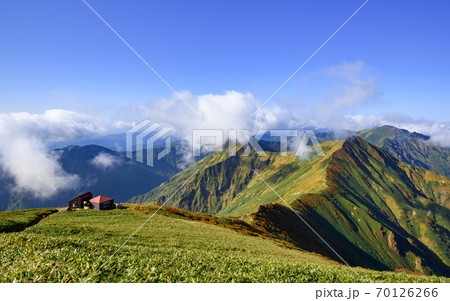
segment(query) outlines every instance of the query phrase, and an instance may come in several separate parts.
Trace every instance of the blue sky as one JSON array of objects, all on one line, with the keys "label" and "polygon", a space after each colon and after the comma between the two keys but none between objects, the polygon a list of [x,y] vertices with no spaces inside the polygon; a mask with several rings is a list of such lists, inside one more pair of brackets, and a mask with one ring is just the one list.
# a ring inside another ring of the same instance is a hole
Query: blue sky
[{"label": "blue sky", "polygon": [[450,125],[448,103],[450,92],[450,40],[449,1],[371,0],[252,118],[248,118],[362,4],[364,0],[252,1],[217,0],[199,1],[137,1],[87,0],[94,9],[191,104],[201,118],[197,118],[173,94],[81,0],[0,0],[0,169],[8,172],[15,180],[17,187],[34,192],[64,189],[74,186],[76,178],[63,170],[55,156],[49,156],[47,151],[53,141],[71,143],[74,139],[95,137],[125,131],[145,118],[172,126],[178,136],[189,141],[194,129],[259,130],[309,127],[360,130],[386,124],[430,135],[430,143],[450,147]]},{"label": "blue sky", "polygon": [[[89,3],[178,91],[187,90],[194,95],[221,94],[228,90],[252,93],[255,98],[264,101],[364,2],[359,0],[321,1],[110,1],[90,0]],[[93,107],[125,106],[149,103],[158,98],[169,98],[173,93],[80,1],[2,1],[0,3],[0,35],[2,39],[0,50],[0,113],[21,112],[41,113],[50,109],[62,109],[92,114]],[[365,72],[378,79],[378,96],[372,101],[352,109],[352,113],[369,115],[396,112],[440,122],[448,122],[450,84],[450,22],[448,16],[450,1],[406,1],[370,0],[364,8],[346,25],[330,41],[269,103],[269,107],[283,100],[316,102],[329,87],[331,81],[312,75],[344,62],[364,62]]]}]

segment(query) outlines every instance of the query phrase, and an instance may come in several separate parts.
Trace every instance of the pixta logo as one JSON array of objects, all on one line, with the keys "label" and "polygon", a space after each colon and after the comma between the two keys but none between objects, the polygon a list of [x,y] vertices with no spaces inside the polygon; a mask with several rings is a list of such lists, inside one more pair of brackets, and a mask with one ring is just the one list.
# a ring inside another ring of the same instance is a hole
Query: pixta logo
[{"label": "pixta logo", "polygon": [[[192,156],[197,157],[206,152],[223,151],[226,146],[228,149],[228,156],[235,156],[238,148],[244,146],[242,156],[248,156],[253,149],[260,156],[267,156],[266,152],[261,144],[263,140],[272,145],[279,144],[278,152],[280,156],[294,155],[301,159],[309,159],[314,152],[318,156],[324,156],[324,153],[316,136],[312,130],[308,130],[302,131],[289,129],[265,130],[259,130],[252,132],[248,130],[230,130],[226,131],[218,129],[197,129],[192,131]],[[157,122],[153,122],[149,120],[145,120],[126,132],[126,145],[127,157],[148,165],[153,166],[155,159],[159,160],[168,154],[171,149],[171,137],[166,135],[175,130],[171,127]],[[155,155],[155,151],[159,152]]]},{"label": "pixta logo", "polygon": [[126,156],[131,159],[134,159],[139,162],[144,163],[152,167],[154,163],[154,151],[158,149],[157,160],[159,160],[168,154],[171,148],[171,137],[166,137],[162,146],[163,150],[159,151],[161,149],[154,144],[175,129],[171,127],[157,122],[153,122],[149,120],[145,120],[126,132]]},{"label": "pixta logo", "polygon": [[244,138],[245,149],[242,155],[247,157],[252,149],[260,156],[268,156],[259,142],[265,137],[270,143],[279,143],[279,156],[285,156],[292,154],[300,158],[309,158],[314,151],[317,156],[324,156],[324,153],[316,136],[312,130],[301,131],[289,129],[265,130],[259,130],[252,132],[248,130],[229,130],[226,132],[222,130],[210,130],[200,129],[198,130],[193,130],[192,140],[193,156],[200,156],[202,150],[210,151],[217,150],[222,151],[225,145],[227,145],[229,156],[235,156],[238,143],[238,135]]}]

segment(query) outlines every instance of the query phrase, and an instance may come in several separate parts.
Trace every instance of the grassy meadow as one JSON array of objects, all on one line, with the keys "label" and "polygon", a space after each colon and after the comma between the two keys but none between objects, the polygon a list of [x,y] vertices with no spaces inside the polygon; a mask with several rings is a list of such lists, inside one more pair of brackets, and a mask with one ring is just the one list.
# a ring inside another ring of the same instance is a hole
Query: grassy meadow
[{"label": "grassy meadow", "polygon": [[[207,215],[198,215],[178,210],[162,209],[154,216],[127,242],[128,237],[140,227],[156,209],[157,205],[135,205],[128,209],[107,211],[82,210],[71,212],[56,212],[21,232],[11,233],[0,233],[0,282],[366,282],[447,282],[448,278],[421,276],[402,273],[372,271],[360,268],[352,269],[314,254],[299,250],[256,231],[235,220]],[[9,218],[16,213],[11,212]]]},{"label": "grassy meadow", "polygon": [[46,208],[41,209],[28,209],[24,210],[12,211],[0,212],[0,233],[9,232],[14,232],[21,231],[37,223],[42,219],[51,214],[52,214],[58,211],[56,209]]}]

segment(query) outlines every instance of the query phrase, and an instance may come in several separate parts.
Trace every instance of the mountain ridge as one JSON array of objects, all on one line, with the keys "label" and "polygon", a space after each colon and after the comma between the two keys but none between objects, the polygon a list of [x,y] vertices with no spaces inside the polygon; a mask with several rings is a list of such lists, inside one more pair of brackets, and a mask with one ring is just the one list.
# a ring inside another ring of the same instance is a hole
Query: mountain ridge
[{"label": "mountain ridge", "polygon": [[[339,251],[349,256],[353,264],[379,269],[406,269],[423,273],[449,274],[450,255],[448,249],[449,210],[448,201],[449,179],[444,176],[412,166],[398,160],[389,152],[370,143],[359,137],[353,137],[342,140],[322,142],[325,157],[316,157],[309,161],[301,161],[293,157],[282,157],[272,153],[265,157],[258,157],[254,154],[247,157],[237,156],[231,159],[224,153],[213,153],[145,195],[131,199],[140,202],[156,201],[165,202],[163,195],[171,195],[187,177],[192,176],[167,205],[187,210],[214,214],[240,216],[263,227],[273,228],[271,232],[289,239],[293,243],[312,251],[333,257],[331,253],[315,243],[308,245],[308,240],[302,240],[297,231],[304,234],[307,229],[301,227],[290,233],[286,229],[294,227],[281,222],[273,223],[272,217],[283,204],[266,183],[276,191],[299,213],[319,221],[310,220],[315,229],[325,229],[334,235],[321,234],[338,246]],[[347,254],[349,250],[357,250],[357,256]],[[265,182],[254,175],[252,170],[256,170]],[[300,223],[300,219],[289,221]],[[198,174],[191,175],[198,168]],[[265,210],[265,215],[261,214],[261,210]],[[241,182],[232,179],[241,179]]]},{"label": "mountain ridge", "polygon": [[382,148],[388,151],[392,154],[399,160],[409,164],[441,174],[450,177],[450,148],[431,144],[429,141],[430,137],[416,132],[412,133],[406,130],[396,128],[392,126],[385,125],[377,128],[358,132],[358,135],[369,142]]}]

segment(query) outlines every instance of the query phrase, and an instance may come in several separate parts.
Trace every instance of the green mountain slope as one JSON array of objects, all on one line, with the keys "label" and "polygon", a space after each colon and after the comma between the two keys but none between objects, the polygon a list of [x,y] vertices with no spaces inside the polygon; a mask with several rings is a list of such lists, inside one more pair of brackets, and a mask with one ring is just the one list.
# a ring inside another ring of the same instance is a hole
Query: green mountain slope
[{"label": "green mountain slope", "polygon": [[[198,162],[150,192],[132,199],[133,202],[164,201],[170,196],[174,195],[166,204],[191,211],[237,216],[247,215],[247,220],[302,248],[337,259],[336,254],[320,242],[293,212],[276,195],[261,178],[265,180],[273,189],[317,230],[350,264],[380,269],[406,269],[423,273],[449,274],[450,255],[449,250],[449,179],[433,172],[420,169],[396,160],[390,153],[368,143],[359,137],[338,141],[321,143],[326,155],[309,161],[301,161],[293,157],[282,157],[273,152],[266,157],[259,157],[255,154],[244,157],[241,149],[236,157],[228,157],[226,153],[215,153]],[[252,171],[256,170],[259,176]]]},{"label": "green mountain slope", "polygon": [[[334,152],[327,168],[327,188],[319,193],[303,194],[291,203],[292,207],[337,250],[340,255],[349,260],[351,264],[369,264],[372,268],[405,269],[426,273],[435,273],[448,275],[450,258],[449,247],[449,189],[450,181],[445,177],[432,172],[419,169],[396,160],[387,152],[373,146],[359,138],[351,138],[346,140],[338,151]],[[328,248],[310,234],[310,238],[303,236],[308,230],[288,208],[268,207],[259,209],[253,216],[254,222],[277,233],[285,236],[305,249],[314,250],[330,257],[337,257]],[[283,218],[279,218],[280,211],[284,212]]]},{"label": "green mountain slope", "polygon": [[130,201],[131,203],[164,202],[181,186],[183,187],[168,201],[167,205],[190,211],[227,215],[239,216],[256,211],[260,205],[273,203],[273,196],[269,189],[255,176],[253,170],[263,170],[263,174],[271,184],[283,182],[280,186],[281,192],[294,200],[300,193],[317,192],[325,189],[325,167],[333,151],[339,148],[339,143],[331,142],[325,142],[321,144],[326,154],[325,157],[318,157],[310,161],[301,161],[293,156],[280,156],[275,152],[266,152],[269,156],[262,157],[253,152],[244,157],[244,148],[237,149],[236,156],[229,157],[227,151],[213,153],[192,165],[169,180],[146,194],[134,197]]},{"label": "green mountain slope", "polygon": [[[36,224],[19,233],[0,233],[0,247],[2,258],[0,262],[0,282],[448,282],[448,278],[429,277],[390,272],[381,272],[358,268],[353,269],[315,254],[303,251],[270,235],[265,232],[237,219],[195,214],[171,208],[164,207],[154,215],[159,206],[152,204],[133,206],[127,210],[96,211],[88,210],[54,213]],[[139,233],[134,232],[140,227]],[[140,228],[147,221],[145,226]]]},{"label": "green mountain slope", "polygon": [[418,167],[436,172],[443,175],[450,177],[450,148],[441,147],[427,142],[430,137],[416,133],[411,133],[405,130],[396,128],[391,126],[381,126],[381,127],[359,132],[358,135],[369,142],[378,146],[390,152],[399,160]]}]

